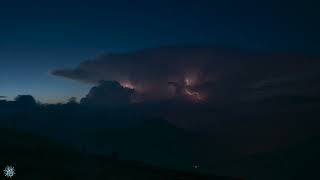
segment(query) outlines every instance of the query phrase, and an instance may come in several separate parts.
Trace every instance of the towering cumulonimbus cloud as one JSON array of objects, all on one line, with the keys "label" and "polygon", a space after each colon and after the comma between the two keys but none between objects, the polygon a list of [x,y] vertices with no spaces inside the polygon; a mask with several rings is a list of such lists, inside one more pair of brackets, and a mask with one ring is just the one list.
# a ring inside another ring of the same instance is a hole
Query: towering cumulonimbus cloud
[{"label": "towering cumulonimbus cloud", "polygon": [[59,69],[52,71],[53,75],[87,83],[96,84],[101,80],[108,81],[118,81],[123,87],[134,89],[135,99],[139,101],[154,100],[159,100],[177,98],[188,99],[194,102],[212,101],[217,102],[228,102],[236,100],[249,100],[279,93],[315,93],[319,88],[318,82],[320,75],[318,72],[320,66],[319,59],[312,57],[285,55],[278,55],[262,53],[253,53],[237,50],[220,49],[208,47],[161,47],[163,48],[146,49],[139,51],[128,53],[102,54],[91,60],[85,61],[77,67],[73,69]]},{"label": "towering cumulonimbus cloud", "polygon": [[81,104],[93,106],[112,106],[125,105],[130,103],[131,97],[131,96],[134,92],[134,90],[129,88],[123,87],[117,82],[113,81],[100,81],[98,85],[92,88],[88,94],[80,100]]}]

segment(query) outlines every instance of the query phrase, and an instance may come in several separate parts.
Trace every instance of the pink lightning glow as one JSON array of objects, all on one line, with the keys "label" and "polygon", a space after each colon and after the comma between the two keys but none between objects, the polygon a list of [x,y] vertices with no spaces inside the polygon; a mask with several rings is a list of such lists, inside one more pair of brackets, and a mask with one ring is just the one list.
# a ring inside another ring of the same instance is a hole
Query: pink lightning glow
[{"label": "pink lightning glow", "polygon": [[[182,95],[188,100],[195,102],[202,102],[206,100],[207,98],[207,97],[204,93],[197,90],[197,85],[196,78],[188,77],[187,76],[184,80],[184,84],[181,88]],[[135,94],[132,98],[132,99],[134,102],[138,102],[143,101],[141,95],[141,93],[150,91],[150,89],[149,89],[138,87],[127,80],[124,80],[120,82],[121,86],[125,88],[133,89],[135,90]],[[152,91],[156,93],[159,91]],[[166,94],[166,96],[171,96],[167,94]]]},{"label": "pink lightning glow", "polygon": [[189,89],[185,89],[185,94],[191,99],[195,101],[202,101],[206,98],[199,93],[200,92],[193,91]]},{"label": "pink lightning glow", "polygon": [[186,77],[184,80],[185,85],[188,86],[193,86],[195,83],[195,79],[194,78]]},{"label": "pink lightning glow", "polygon": [[120,83],[122,87],[123,87],[131,89],[135,89],[134,85],[130,82],[129,81],[125,81]]},{"label": "pink lightning glow", "polygon": [[194,76],[188,76],[184,78],[184,93],[187,98],[191,100],[196,102],[203,101],[207,98],[201,93],[195,90],[194,91],[194,87],[198,84],[197,80],[197,76],[193,75]]},{"label": "pink lightning glow", "polygon": [[186,86],[191,86],[192,84],[192,80],[189,78],[185,78],[185,82]]}]

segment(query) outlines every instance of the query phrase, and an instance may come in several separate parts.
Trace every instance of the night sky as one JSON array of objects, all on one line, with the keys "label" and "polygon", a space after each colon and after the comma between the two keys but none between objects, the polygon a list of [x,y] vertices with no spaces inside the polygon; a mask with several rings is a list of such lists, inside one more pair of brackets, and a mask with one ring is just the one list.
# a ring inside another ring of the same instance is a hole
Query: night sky
[{"label": "night sky", "polygon": [[310,1],[250,1],[206,1],[202,0],[194,1],[134,1],[130,0],[106,1],[70,1],[66,2],[60,1],[37,1],[32,0],[20,2],[1,2],[0,7],[0,95],[11,99],[20,94],[30,94],[42,102],[50,103],[63,101],[72,96],[80,98],[87,94],[92,84],[70,81],[63,78],[54,76],[51,72],[56,69],[77,67],[83,61],[94,58],[101,53],[123,53],[150,48],[165,46],[194,45],[244,49],[251,52],[292,53],[314,55],[319,55],[320,42],[320,31],[318,7],[318,3]]}]

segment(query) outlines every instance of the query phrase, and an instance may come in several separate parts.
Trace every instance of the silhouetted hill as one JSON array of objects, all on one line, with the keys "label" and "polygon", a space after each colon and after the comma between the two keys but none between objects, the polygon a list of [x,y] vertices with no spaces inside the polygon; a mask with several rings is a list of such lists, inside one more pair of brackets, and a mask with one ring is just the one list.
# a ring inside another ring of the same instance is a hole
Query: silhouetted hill
[{"label": "silhouetted hill", "polygon": [[284,148],[279,149],[271,152],[260,153],[244,158],[238,160],[233,162],[228,162],[224,169],[216,171],[220,173],[224,172],[224,173],[229,175],[246,177],[246,179],[251,180],[290,180],[313,179],[319,179],[320,177],[318,170],[320,159],[320,137],[314,137],[304,142]]},{"label": "silhouetted hill", "polygon": [[[268,97],[261,99],[253,99],[218,108],[207,104],[184,106],[177,108],[175,102],[151,105],[141,104],[136,107],[127,106],[115,108],[94,108],[75,104],[39,105],[30,100],[27,107],[15,101],[0,101],[1,127],[8,127],[43,135],[76,147],[83,153],[95,153],[103,156],[109,155],[113,152],[117,152],[121,160],[137,160],[157,166],[190,171],[195,164],[201,167],[196,170],[202,172],[212,172],[211,170],[227,163],[226,167],[232,169],[225,171],[226,175],[233,174],[256,178],[264,174],[267,180],[274,176],[278,178],[287,179],[305,176],[312,168],[313,160],[305,160],[310,164],[303,167],[297,165],[290,154],[307,154],[310,149],[318,149],[312,145],[291,146],[299,141],[303,141],[319,134],[319,98],[294,95],[286,96],[281,95]],[[186,124],[198,126],[193,129],[203,130],[198,124],[210,131],[208,135],[199,134],[174,126],[171,122],[179,125],[179,121]],[[3,141],[14,142],[13,147],[27,146],[29,142],[20,144],[20,138],[14,136],[1,136]],[[242,159],[238,161],[229,161],[249,154],[247,153],[270,152]],[[169,122],[160,118],[146,118],[150,117],[166,117],[166,112],[172,112],[173,108],[175,112],[167,117],[174,117]],[[291,163],[286,167],[278,166],[280,158]],[[44,140],[36,146],[32,145],[33,149],[46,147]],[[311,152],[310,157],[318,158],[317,152]],[[292,147],[287,149],[277,150],[289,145]],[[241,148],[241,154],[236,154],[231,151],[239,152]],[[298,171],[294,176],[291,171]],[[305,156],[301,156],[303,164]],[[47,149],[55,149],[55,146]],[[48,147],[53,146],[50,142]]]},{"label": "silhouetted hill", "polygon": [[95,179],[135,179],[139,180],[148,179],[158,180],[167,179],[182,179],[199,180],[203,179],[210,180],[227,180],[232,178],[230,178],[192,172],[175,171],[148,165],[135,161],[122,161],[113,159],[106,156],[89,155],[78,152],[64,146],[49,139],[26,133],[18,133],[14,131],[6,129],[1,129],[0,134],[3,141],[0,145],[0,168],[3,169],[8,165],[14,166],[16,172],[15,179],[47,179],[51,180],[62,179],[86,179],[90,180]]},{"label": "silhouetted hill", "polygon": [[[294,144],[297,142],[306,140],[314,136],[320,136],[319,132],[320,124],[319,120],[320,116],[320,103],[319,98],[315,97],[295,95],[279,95],[261,99],[257,99],[230,105],[223,110],[230,113],[224,113],[224,118],[216,132],[216,135],[221,138],[222,141],[232,144],[235,149],[239,149],[246,153],[254,153],[258,152],[271,151],[276,148],[283,147]],[[209,125],[211,128],[213,125]]]},{"label": "silhouetted hill", "polygon": [[161,119],[148,119],[131,128],[111,129],[96,130],[93,132],[88,132],[82,136],[87,139],[81,142],[88,142],[87,147],[95,147],[88,151],[94,151],[100,153],[115,151],[120,154],[120,158],[136,160],[142,160],[149,163],[166,167],[185,169],[193,169],[193,165],[199,165],[202,167],[198,170],[208,171],[212,167],[218,165],[221,161],[232,158],[235,155],[222,144],[218,144],[213,138],[197,134],[194,134],[177,127],[166,121]]}]

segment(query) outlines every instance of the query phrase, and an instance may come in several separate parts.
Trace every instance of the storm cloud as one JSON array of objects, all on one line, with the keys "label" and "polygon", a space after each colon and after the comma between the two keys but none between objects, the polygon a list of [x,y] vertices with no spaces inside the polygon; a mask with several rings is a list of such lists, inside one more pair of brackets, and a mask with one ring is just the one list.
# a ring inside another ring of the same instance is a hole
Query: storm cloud
[{"label": "storm cloud", "polygon": [[127,53],[112,53],[100,55],[93,59],[82,62],[79,66],[73,69],[59,69],[52,71],[52,74],[58,76],[86,83],[96,84],[102,80],[119,82],[124,87],[134,89],[135,97],[140,100],[158,100],[176,98],[180,98],[189,99],[193,101],[204,101],[227,102],[243,99],[250,100],[248,99],[257,98],[279,93],[312,93],[315,95],[319,88],[318,82],[320,75],[317,71],[320,67],[319,59],[314,57],[287,55],[279,55],[264,53],[255,53],[232,49],[223,49],[208,47],[161,47],[163,48],[146,49],[139,51]]},{"label": "storm cloud", "polygon": [[114,81],[100,81],[98,85],[92,88],[88,94],[83,98],[80,100],[81,104],[95,106],[101,106],[105,105],[112,106],[125,105],[130,103],[131,101],[131,97],[134,91],[133,89],[122,87],[118,82]]}]

